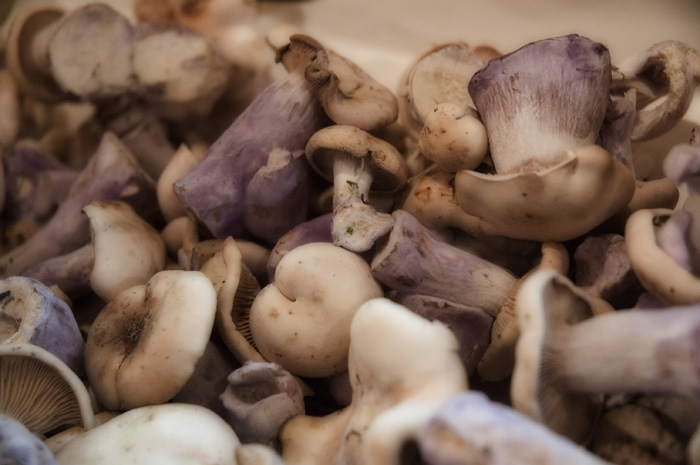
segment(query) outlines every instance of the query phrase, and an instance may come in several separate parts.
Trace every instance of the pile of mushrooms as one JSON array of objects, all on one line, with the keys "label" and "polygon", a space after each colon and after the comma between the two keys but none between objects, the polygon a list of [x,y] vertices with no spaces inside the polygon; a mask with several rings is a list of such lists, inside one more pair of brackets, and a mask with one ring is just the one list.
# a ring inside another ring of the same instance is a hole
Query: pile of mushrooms
[{"label": "pile of mushrooms", "polygon": [[16,4],[5,19],[0,85],[0,462],[66,465],[128,463],[325,465],[356,464],[700,464],[700,125],[683,120],[700,82],[700,52],[676,40],[652,44],[631,58],[612,56],[605,45],[577,34],[545,38],[510,51],[458,41],[435,44],[419,52],[391,90],[358,65],[294,26],[258,27],[256,2],[220,0],[203,2],[135,0],[130,16],[100,2],[73,9]]}]

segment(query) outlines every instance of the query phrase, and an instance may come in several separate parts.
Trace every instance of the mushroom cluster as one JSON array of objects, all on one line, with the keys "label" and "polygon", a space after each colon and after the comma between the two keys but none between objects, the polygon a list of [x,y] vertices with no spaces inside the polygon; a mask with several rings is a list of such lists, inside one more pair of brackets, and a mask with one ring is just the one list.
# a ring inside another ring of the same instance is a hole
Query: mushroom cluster
[{"label": "mushroom cluster", "polygon": [[606,45],[577,34],[543,38],[506,51],[460,41],[436,43],[416,55],[392,90],[305,30],[285,24],[261,29],[254,0],[134,0],[130,15],[97,1],[74,9],[16,3],[7,13],[0,55],[0,455],[1,463],[62,464],[152,463],[257,465],[526,464],[700,464],[700,122],[683,121],[700,81],[700,52],[672,39],[652,45],[629,58],[612,56]]}]

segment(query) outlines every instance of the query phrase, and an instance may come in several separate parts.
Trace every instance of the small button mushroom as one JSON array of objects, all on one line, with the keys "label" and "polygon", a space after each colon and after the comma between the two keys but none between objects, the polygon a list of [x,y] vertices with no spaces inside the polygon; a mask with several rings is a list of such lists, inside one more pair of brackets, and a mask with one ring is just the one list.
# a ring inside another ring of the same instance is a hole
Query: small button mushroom
[{"label": "small button mushroom", "polygon": [[516,309],[521,333],[516,346],[516,362],[511,382],[512,403],[516,409],[545,424],[553,430],[578,442],[583,442],[590,436],[593,422],[601,408],[601,395],[616,393],[659,393],[685,397],[695,403],[699,403],[695,365],[697,340],[696,336],[700,323],[698,304],[651,310],[623,310],[593,315],[593,306],[588,296],[564,276],[552,270],[539,270],[528,277],[516,295]]},{"label": "small button mushroom", "polygon": [[516,464],[543,464],[612,465],[599,457],[507,406],[491,401],[481,392],[469,391],[451,397],[421,429],[417,435],[418,452],[421,458],[421,463],[428,465],[442,465],[468,463]]},{"label": "small button mushroom", "polygon": [[225,409],[223,416],[232,426],[243,443],[271,444],[277,437],[280,427],[293,416],[302,415],[305,411],[302,388],[294,377],[280,366],[273,363],[248,361],[229,375],[228,384],[220,397]]},{"label": "small button mushroom", "polygon": [[68,304],[62,300],[47,286],[31,278],[19,276],[14,276],[0,280],[0,344],[19,343],[30,343],[47,350],[66,364],[78,375],[84,375],[84,342],[74,315]]},{"label": "small button mushroom", "polygon": [[165,402],[172,398],[185,384],[193,373],[197,362],[204,352],[213,327],[216,308],[216,292],[211,282],[203,273],[197,271],[165,270],[157,273],[145,284],[132,287],[123,291],[100,310],[88,332],[85,350],[85,361],[87,376],[99,402],[107,408],[114,410],[128,409]]},{"label": "small button mushroom", "polygon": [[484,125],[478,120],[475,110],[451,102],[446,102],[438,105],[424,117],[424,124],[418,139],[418,149],[422,155],[435,163],[443,170],[454,172],[461,170],[473,170],[480,165],[488,150],[488,140]]},{"label": "small button mushroom", "polygon": [[40,437],[30,431],[21,423],[5,415],[0,415],[0,457],[3,463],[7,464],[28,465],[57,465],[52,452],[44,443]]},{"label": "small button mushroom", "polygon": [[88,218],[82,213],[82,207],[95,200],[123,200],[130,204],[146,220],[152,220],[157,210],[155,182],[145,172],[114,133],[106,132],[102,138],[99,145],[87,164],[82,170],[72,185],[68,195],[48,222],[25,242],[0,257],[0,277],[18,274],[25,268],[43,260],[69,252],[90,242],[90,230]]},{"label": "small button mushroom", "polygon": [[166,247],[160,233],[150,224],[138,215],[130,205],[122,201],[94,201],[82,208],[89,219],[94,250],[94,262],[90,277],[90,286],[95,293],[107,303],[125,289],[145,283],[156,273],[164,269],[166,260]]},{"label": "small button mushroom", "polygon": [[87,430],[91,429],[95,423],[91,398],[86,387],[78,376],[66,364],[53,354],[38,346],[26,343],[0,343],[0,377],[3,381],[0,385],[0,413],[13,418],[21,423],[35,434],[46,435],[61,427],[80,426]]},{"label": "small button mushroom", "polygon": [[250,331],[255,345],[266,360],[280,365],[295,375],[313,377],[322,377],[340,373],[346,369],[350,334],[350,324],[359,306],[368,300],[383,295],[382,289],[372,276],[368,264],[359,256],[340,247],[327,243],[309,243],[294,248],[283,257],[276,268],[274,282],[264,287],[253,300],[249,316]]},{"label": "small button mushroom", "polygon": [[377,211],[367,203],[372,189],[389,193],[397,192],[407,181],[408,171],[404,160],[398,150],[388,143],[357,127],[346,125],[333,125],[318,131],[311,136],[306,145],[306,155],[309,162],[320,175],[334,183],[332,233],[334,243],[354,252],[362,252],[370,249],[378,238],[387,233],[392,228],[393,220],[389,214]]},{"label": "small button mushroom", "polygon": [[163,463],[174,465],[196,465],[207,464],[236,465],[235,452],[241,443],[232,428],[220,417],[210,410],[200,406],[180,403],[170,403],[136,408],[128,411],[76,437],[59,449],[54,455],[60,465],[115,465],[129,463],[140,465]]}]

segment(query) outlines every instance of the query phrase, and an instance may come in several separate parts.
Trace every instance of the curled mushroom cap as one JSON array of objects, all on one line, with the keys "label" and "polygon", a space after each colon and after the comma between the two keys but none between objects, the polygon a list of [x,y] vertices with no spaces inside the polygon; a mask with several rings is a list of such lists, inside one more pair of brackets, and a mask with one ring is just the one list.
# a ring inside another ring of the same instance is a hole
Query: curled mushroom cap
[{"label": "curled mushroom cap", "polygon": [[76,437],[59,449],[54,455],[59,464],[92,465],[99,463],[105,465],[131,463],[141,465],[163,463],[178,465],[199,465],[208,463],[226,465],[236,465],[235,451],[241,442],[230,426],[220,417],[210,410],[196,405],[177,403],[171,403],[137,408],[121,414],[110,420]]},{"label": "curled mushroom cap", "polygon": [[481,228],[493,235],[527,240],[546,241],[566,241],[584,234],[600,224],[628,204],[634,193],[635,181],[631,171],[602,148],[596,145],[588,145],[562,153],[558,163],[542,170],[502,175],[495,175],[466,170],[459,171],[455,177],[455,198],[462,209],[481,219]]},{"label": "curled mushroom cap", "polygon": [[368,264],[358,255],[329,243],[309,243],[294,248],[282,258],[276,268],[274,282],[263,288],[255,298],[250,309],[250,332],[257,348],[266,359],[282,366],[293,374],[314,377],[327,376],[344,371],[347,367],[348,348],[350,343],[350,324],[359,306],[368,300],[383,295],[382,289],[372,276]]},{"label": "curled mushroom cap", "polygon": [[289,69],[288,55],[300,53],[312,54],[316,57],[311,65],[305,68],[304,74],[329,118],[337,124],[350,125],[369,131],[386,127],[398,118],[398,104],[396,98],[392,92],[374,79],[361,68],[350,60],[326,48],[316,39],[304,34],[294,34],[289,37],[289,43],[277,50],[278,59]]},{"label": "curled mushroom cap", "polygon": [[0,344],[0,373],[3,381],[0,385],[0,413],[14,418],[36,434],[46,434],[60,427],[71,426],[81,426],[87,430],[93,427],[95,423],[91,399],[86,387],[77,375],[61,360],[46,350],[33,344],[23,343]]},{"label": "curled mushroom cap", "polygon": [[155,274],[147,283],[126,289],[108,303],[98,314],[88,332],[85,351],[85,360],[88,379],[99,401],[107,408],[116,410],[160,403],[169,400],[182,388],[194,371],[197,362],[204,352],[213,327],[216,308],[216,292],[211,282],[203,273],[196,271],[166,270]]}]

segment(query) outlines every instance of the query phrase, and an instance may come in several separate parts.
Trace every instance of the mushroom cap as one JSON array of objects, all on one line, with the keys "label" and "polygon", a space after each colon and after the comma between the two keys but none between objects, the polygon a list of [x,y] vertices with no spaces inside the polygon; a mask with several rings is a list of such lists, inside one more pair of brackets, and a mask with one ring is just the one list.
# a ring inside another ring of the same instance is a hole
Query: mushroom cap
[{"label": "mushroom cap", "polygon": [[6,343],[0,345],[0,412],[17,420],[35,434],[45,434],[63,426],[80,426],[88,430],[94,426],[94,414],[89,393],[81,380],[64,362],[48,351],[36,345],[25,343]]},{"label": "mushroom cap", "polygon": [[321,129],[314,133],[308,141],[306,147],[306,156],[312,167],[323,177],[329,181],[333,181],[333,167],[334,161],[338,156],[347,159],[357,159],[357,163],[373,174],[372,190],[394,192],[400,189],[405,183],[408,177],[408,170],[404,159],[398,150],[388,142],[374,136],[366,131],[352,125],[334,125]]},{"label": "mushroom cap", "polygon": [[555,371],[556,364],[550,361],[557,356],[556,341],[565,339],[567,328],[579,322],[592,317],[594,311],[587,295],[556,270],[549,269],[536,271],[524,279],[516,295],[516,309],[520,334],[516,346],[516,361],[511,380],[511,399],[515,409],[548,426],[554,431],[579,443],[585,442],[591,432],[592,426],[603,403],[592,394],[572,392],[559,380]]},{"label": "mushroom cap", "polygon": [[196,271],[166,270],[155,274],[147,283],[124,290],[100,311],[89,330],[85,350],[85,360],[87,376],[98,399],[107,408],[117,410],[165,402],[172,398],[186,383],[194,371],[196,363],[204,353],[212,331],[216,308],[216,292],[211,282],[203,273]]},{"label": "mushroom cap", "polygon": [[56,102],[66,98],[66,94],[58,85],[52,75],[49,67],[48,50],[49,40],[59,22],[65,13],[64,9],[57,5],[34,5],[36,6],[19,9],[11,21],[7,36],[6,59],[8,68],[15,78],[20,89],[25,93],[43,101]]},{"label": "mushroom cap", "polygon": [[625,243],[631,266],[639,280],[646,289],[670,305],[678,305],[700,302],[700,277],[696,276],[675,262],[671,256],[659,247],[656,237],[657,224],[662,218],[671,216],[674,211],[667,209],[643,209],[635,212],[628,218],[625,229]]},{"label": "mushroom cap", "polygon": [[263,288],[255,298],[250,310],[250,329],[257,348],[266,359],[280,365],[295,375],[314,377],[328,376],[342,372],[347,368],[348,348],[350,344],[350,325],[357,308],[368,300],[383,295],[381,287],[373,278],[368,264],[358,255],[333,244],[323,242],[300,245],[286,254],[277,265],[274,282]]},{"label": "mushroom cap", "polygon": [[57,465],[51,450],[38,435],[31,432],[24,425],[12,418],[5,415],[0,414],[0,458],[3,464],[12,465]]},{"label": "mushroom cap", "polygon": [[506,175],[488,174],[467,170],[459,171],[455,177],[455,195],[457,202],[464,211],[481,219],[483,230],[493,235],[520,239],[540,241],[567,241],[588,232],[628,204],[634,193],[635,181],[631,171],[602,148],[596,145],[589,145],[565,153],[564,160],[553,166],[539,171],[515,173]]},{"label": "mushroom cap", "polygon": [[114,465],[128,463],[138,465],[166,464],[177,465],[198,465],[205,464],[236,465],[235,450],[240,444],[240,440],[230,426],[219,416],[205,407],[181,403],[169,403],[137,408],[121,414],[73,439],[55,453],[55,457],[59,463],[77,465]]}]

